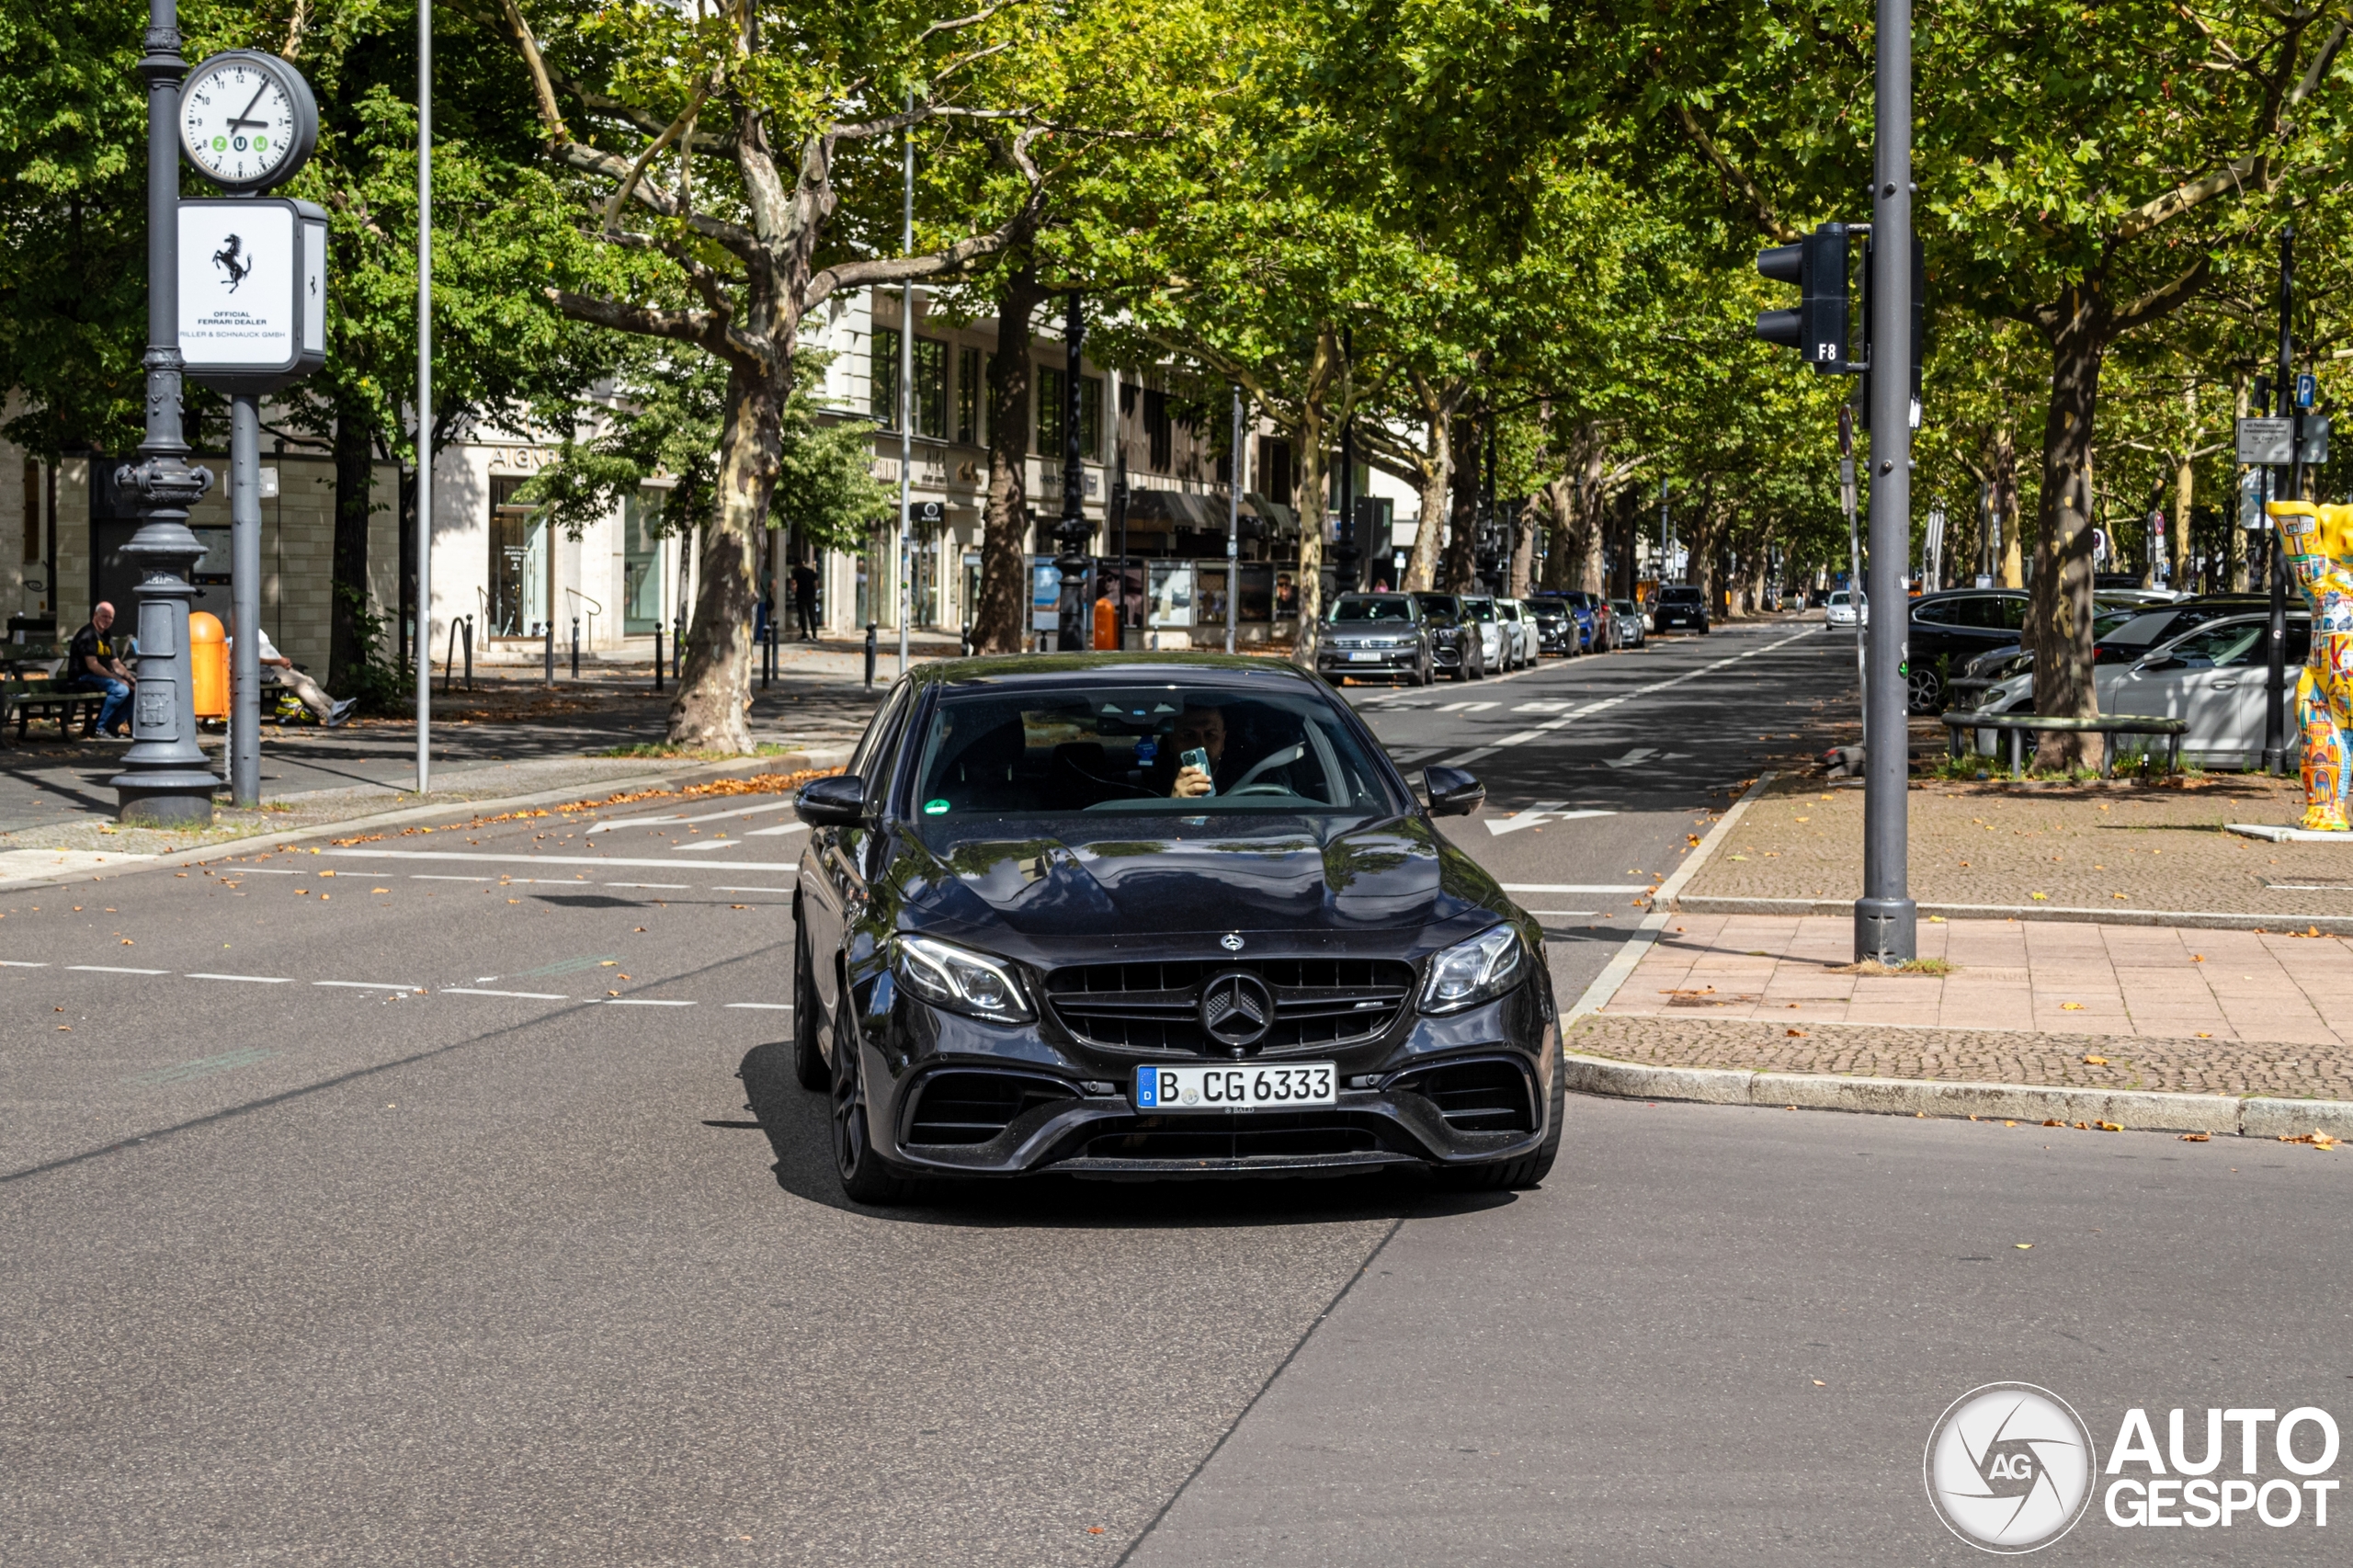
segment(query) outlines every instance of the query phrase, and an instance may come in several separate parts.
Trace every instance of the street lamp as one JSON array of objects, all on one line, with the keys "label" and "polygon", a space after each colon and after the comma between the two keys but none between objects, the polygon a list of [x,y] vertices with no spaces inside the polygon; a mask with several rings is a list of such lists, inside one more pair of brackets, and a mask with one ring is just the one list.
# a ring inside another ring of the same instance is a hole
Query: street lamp
[{"label": "street lamp", "polygon": [[1084,514],[1084,472],[1080,425],[1080,393],[1085,321],[1081,296],[1074,292],[1068,298],[1065,328],[1065,370],[1063,403],[1063,465],[1062,517],[1052,532],[1062,548],[1054,562],[1061,574],[1059,642],[1065,651],[1079,647],[1084,608],[1081,601],[1081,575],[1087,564],[1083,551],[1093,531]]}]

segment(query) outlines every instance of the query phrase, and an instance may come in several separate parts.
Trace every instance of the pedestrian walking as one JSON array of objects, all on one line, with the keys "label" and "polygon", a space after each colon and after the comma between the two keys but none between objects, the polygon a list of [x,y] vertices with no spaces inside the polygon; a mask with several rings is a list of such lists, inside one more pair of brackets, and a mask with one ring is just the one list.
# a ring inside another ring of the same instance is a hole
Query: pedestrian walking
[{"label": "pedestrian walking", "polygon": [[818,574],[808,561],[804,560],[791,569],[790,582],[795,617],[803,641],[816,641],[815,624]]}]

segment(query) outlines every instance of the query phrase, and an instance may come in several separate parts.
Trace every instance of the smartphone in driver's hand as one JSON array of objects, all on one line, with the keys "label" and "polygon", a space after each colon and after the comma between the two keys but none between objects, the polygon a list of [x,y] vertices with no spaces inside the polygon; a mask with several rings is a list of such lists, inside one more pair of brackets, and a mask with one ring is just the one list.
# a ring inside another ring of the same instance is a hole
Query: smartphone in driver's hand
[{"label": "smartphone in driver's hand", "polygon": [[[1195,747],[1185,750],[1180,756],[1180,767],[1195,768],[1206,778],[1214,778],[1210,758],[1205,748]],[[1208,793],[1215,794],[1213,781]]]}]

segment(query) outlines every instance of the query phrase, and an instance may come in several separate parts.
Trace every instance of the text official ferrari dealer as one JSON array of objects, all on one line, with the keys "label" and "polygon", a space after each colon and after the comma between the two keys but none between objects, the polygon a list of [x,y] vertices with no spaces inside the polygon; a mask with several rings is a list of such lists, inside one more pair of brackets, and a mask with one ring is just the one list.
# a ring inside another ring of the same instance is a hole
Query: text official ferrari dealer
[{"label": "text official ferrari dealer", "polygon": [[905,1197],[914,1179],[1056,1172],[1122,1178],[1333,1172],[1411,1165],[1477,1186],[1523,1186],[1541,1179],[1558,1149],[1563,1105],[1558,1023],[1537,926],[1431,820],[1476,809],[1483,792],[1459,770],[1429,768],[1424,805],[1351,710],[1304,673],[1256,659],[1108,654],[945,662],[920,667],[891,692],[842,776],[812,783],[797,802],[812,829],[797,894],[794,1061],[804,1086],[831,1094],[836,1165],[848,1195],[868,1203]]}]

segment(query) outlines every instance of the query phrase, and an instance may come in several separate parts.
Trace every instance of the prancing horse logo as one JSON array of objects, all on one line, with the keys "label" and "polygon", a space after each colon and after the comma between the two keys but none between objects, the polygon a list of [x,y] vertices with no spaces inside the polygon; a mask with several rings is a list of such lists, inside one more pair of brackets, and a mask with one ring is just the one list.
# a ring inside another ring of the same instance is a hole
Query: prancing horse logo
[{"label": "prancing horse logo", "polygon": [[212,261],[216,266],[224,269],[227,275],[227,288],[233,294],[252,269],[252,263],[242,258],[242,241],[239,235],[233,233],[226,236],[225,245],[212,256]]}]

